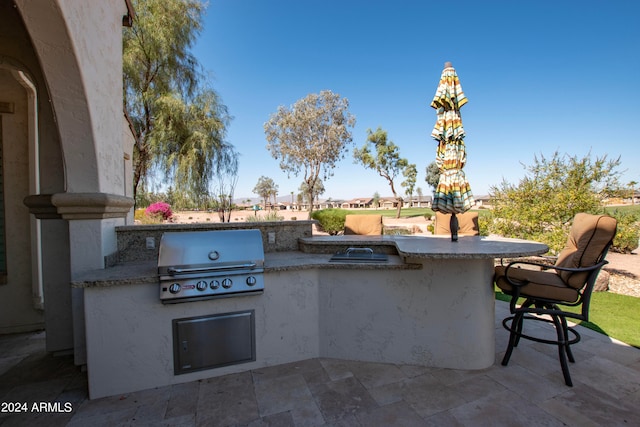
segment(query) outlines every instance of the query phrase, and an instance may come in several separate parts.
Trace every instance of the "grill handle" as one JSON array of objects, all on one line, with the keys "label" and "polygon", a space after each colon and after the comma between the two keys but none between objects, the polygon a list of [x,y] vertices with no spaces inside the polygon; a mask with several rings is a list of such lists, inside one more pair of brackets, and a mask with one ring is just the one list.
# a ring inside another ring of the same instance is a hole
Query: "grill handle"
[{"label": "grill handle", "polygon": [[240,264],[224,266],[211,266],[207,267],[185,268],[178,268],[170,267],[167,269],[167,273],[173,275],[180,274],[184,274],[206,272],[233,270],[242,268],[247,269],[247,268],[252,269],[258,265],[255,263],[247,263],[245,264]]}]

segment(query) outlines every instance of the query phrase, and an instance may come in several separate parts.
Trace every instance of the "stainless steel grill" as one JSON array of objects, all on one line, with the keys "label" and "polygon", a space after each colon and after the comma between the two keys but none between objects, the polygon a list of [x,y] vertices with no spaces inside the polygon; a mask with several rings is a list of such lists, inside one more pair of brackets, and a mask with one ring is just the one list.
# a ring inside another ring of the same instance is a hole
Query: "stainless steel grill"
[{"label": "stainless steel grill", "polygon": [[160,243],[158,261],[158,272],[160,284],[160,298],[163,303],[174,303],[235,296],[244,296],[264,293],[264,254],[261,232],[255,229],[249,230],[231,230],[184,232],[168,232],[163,234]]}]

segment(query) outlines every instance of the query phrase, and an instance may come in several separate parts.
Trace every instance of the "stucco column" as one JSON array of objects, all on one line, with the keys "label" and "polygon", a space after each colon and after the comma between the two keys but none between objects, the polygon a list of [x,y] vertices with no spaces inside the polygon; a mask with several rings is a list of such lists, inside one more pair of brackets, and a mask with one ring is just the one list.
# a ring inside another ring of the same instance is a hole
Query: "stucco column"
[{"label": "stucco column", "polygon": [[[33,195],[25,198],[24,203],[30,208],[30,212],[40,219],[62,219],[68,221],[68,229],[70,269],[71,280],[80,274],[92,270],[102,269],[109,264],[111,259],[115,259],[117,248],[115,229],[116,226],[125,224],[125,219],[134,203],[132,198],[116,195],[100,193],[58,193],[51,195]],[[74,359],[76,365],[86,364],[86,341],[85,336],[83,290],[75,288],[71,290],[70,310],[73,318],[73,337]]]}]

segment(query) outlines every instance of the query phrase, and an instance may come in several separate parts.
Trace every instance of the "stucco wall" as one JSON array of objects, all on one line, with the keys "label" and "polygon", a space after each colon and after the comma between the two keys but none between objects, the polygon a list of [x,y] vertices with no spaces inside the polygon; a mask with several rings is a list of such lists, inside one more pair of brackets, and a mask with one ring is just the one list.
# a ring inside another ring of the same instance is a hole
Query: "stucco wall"
[{"label": "stucco wall", "polygon": [[[158,283],[85,287],[89,390],[91,399],[216,376],[315,357],[323,357],[459,369],[484,369],[493,364],[495,355],[495,305],[492,282],[493,258],[448,260],[438,259],[425,260],[421,270],[390,270],[352,268],[300,269],[265,273],[265,289],[262,295],[228,298],[164,305],[160,303]],[[255,309],[256,331],[256,361],[174,376],[172,319],[236,312]]]},{"label": "stucco wall", "polygon": [[87,2],[83,0],[65,0],[36,2],[24,0],[16,0],[20,14],[26,25],[51,91],[51,99],[58,121],[66,168],[66,188],[68,192],[99,192],[124,195],[122,129],[122,17],[126,12],[126,4],[120,0],[107,0],[99,2]]},{"label": "stucco wall", "polygon": [[[5,115],[5,144],[13,145],[4,153],[14,172],[5,176],[5,186],[11,195],[8,212],[10,220],[6,222],[9,232],[7,246],[10,255],[8,268],[11,276],[9,286],[1,286],[0,293],[0,333],[40,329],[44,326],[42,312],[35,309],[32,294],[32,282],[30,245],[32,241],[29,228],[30,215],[22,201],[29,193],[29,166],[25,154],[28,147],[26,132],[27,115],[25,90],[16,80],[15,72],[23,72],[33,84],[37,98],[37,147],[39,162],[40,192],[49,194],[65,191],[65,174],[58,129],[54,117],[46,82],[27,30],[24,26],[19,10],[10,2],[0,2],[0,83],[15,88],[14,92],[7,91],[5,86],[1,91],[3,102],[17,102],[18,109],[14,115]],[[47,331],[47,349],[53,351],[63,350],[72,347],[72,342],[69,338],[71,329],[68,235],[66,220],[49,220],[42,228],[41,234],[43,259],[42,269],[45,298],[45,305],[51,308],[45,312]],[[11,126],[21,120],[23,139],[17,140]],[[17,171],[12,165],[20,165]]]},{"label": "stucco wall", "polygon": [[38,122],[40,159],[41,193],[48,194],[64,191],[64,167],[58,129],[55,122],[46,83],[36,54],[31,43],[29,35],[23,25],[20,15],[10,2],[2,1],[0,5],[0,67],[9,70],[20,70],[25,72],[33,82],[38,93]]},{"label": "stucco wall", "polygon": [[124,0],[103,0],[99,2],[91,2],[88,8],[86,0],[64,0],[59,2],[73,45],[74,55],[78,62],[79,70],[88,104],[92,135],[96,152],[99,186],[92,191],[124,195],[124,165],[122,135],[121,131],[123,114],[122,91],[123,86],[122,63],[122,16],[127,12]]},{"label": "stucco wall", "polygon": [[[167,305],[160,304],[157,285],[141,285],[91,288],[85,290],[87,332],[89,393],[91,399],[132,391],[196,380],[203,378],[315,357],[319,354],[318,339],[318,270],[307,270],[283,273],[273,273],[265,276],[265,293],[260,295]],[[256,361],[238,365],[174,376],[173,349],[172,320],[190,317],[241,311],[255,309]]]},{"label": "stucco wall", "polygon": [[[122,88],[122,17],[127,13],[125,1],[120,0],[88,1],[82,0],[0,1],[0,68],[23,70],[32,77],[38,96],[41,194],[72,195],[71,202],[76,203],[75,193],[88,194],[90,201],[96,200],[95,195],[126,195],[123,135]],[[49,319],[55,319],[61,340],[54,350],[73,347],[83,349],[82,307],[76,301],[73,328],[77,343],[69,343],[68,335],[71,302],[69,280],[74,273],[104,266],[104,257],[116,252],[114,226],[124,224],[124,218],[103,218],[93,212],[102,209],[81,201],[70,209],[82,215],[85,208],[89,215],[82,218],[82,223],[73,225],[73,219],[45,219],[52,222],[42,227],[43,263],[46,290],[56,296],[45,300],[56,302],[47,308],[47,337],[55,335]],[[17,302],[9,300],[2,303],[10,305]],[[28,221],[29,213],[24,211],[24,219]],[[17,262],[29,262],[27,257]],[[15,205],[23,207],[20,199]]]},{"label": "stucco wall", "polygon": [[22,199],[29,194],[28,129],[27,116],[27,97],[25,89],[15,80],[9,70],[0,68],[0,101],[13,103],[15,109],[13,114],[1,114],[2,168],[4,183],[4,202],[7,274],[6,283],[0,286],[0,333],[26,331],[44,327],[42,311],[35,309],[32,298],[32,287],[30,231],[29,215],[27,207],[22,203]]}]

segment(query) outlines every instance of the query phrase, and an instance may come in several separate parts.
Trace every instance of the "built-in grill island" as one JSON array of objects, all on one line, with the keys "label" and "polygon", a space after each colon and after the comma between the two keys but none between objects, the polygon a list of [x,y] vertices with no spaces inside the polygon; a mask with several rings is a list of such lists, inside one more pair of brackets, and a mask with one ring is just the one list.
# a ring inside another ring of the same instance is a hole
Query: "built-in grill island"
[{"label": "built-in grill island", "polygon": [[[166,232],[161,238],[158,259],[158,272],[160,284],[160,298],[163,304],[178,303],[263,294],[264,290],[264,253],[261,232],[256,229],[180,232]],[[253,361],[256,359],[254,310],[173,319],[174,375]],[[212,305],[211,310],[216,312],[216,306]]]},{"label": "built-in grill island", "polygon": [[161,238],[158,257],[158,271],[160,286],[160,299],[164,304],[186,302],[226,297],[256,295],[264,292],[264,252],[261,232],[256,229],[180,232],[165,232]]},{"label": "built-in grill island", "polygon": [[[495,297],[492,290],[494,258],[536,255],[547,251],[546,245],[499,238],[464,237],[454,244],[447,238],[412,236],[311,236],[311,221],[282,221],[262,223],[137,225],[124,227],[118,241],[119,265],[80,274],[72,283],[74,290],[83,292],[89,394],[92,399],[232,374],[321,357],[455,369],[485,369],[495,362]],[[339,260],[328,261],[337,252],[343,252]],[[379,254],[387,254],[387,261],[381,261]]]}]

